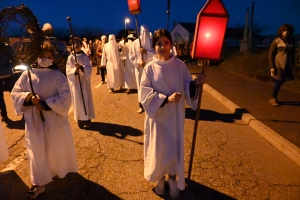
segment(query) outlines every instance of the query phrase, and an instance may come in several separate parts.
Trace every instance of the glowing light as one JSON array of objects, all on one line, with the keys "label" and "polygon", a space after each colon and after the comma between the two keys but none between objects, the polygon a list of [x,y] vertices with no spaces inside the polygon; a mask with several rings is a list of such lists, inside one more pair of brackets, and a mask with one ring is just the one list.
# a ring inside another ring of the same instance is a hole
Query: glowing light
[{"label": "glowing light", "polygon": [[206,34],[207,39],[210,35],[210,33],[206,33]]}]

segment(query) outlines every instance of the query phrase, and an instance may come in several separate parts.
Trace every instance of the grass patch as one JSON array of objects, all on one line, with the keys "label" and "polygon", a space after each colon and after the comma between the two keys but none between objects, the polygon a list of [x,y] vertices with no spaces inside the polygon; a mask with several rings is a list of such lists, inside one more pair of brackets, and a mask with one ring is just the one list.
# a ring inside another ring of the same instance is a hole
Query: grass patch
[{"label": "grass patch", "polygon": [[[272,84],[269,67],[268,60],[268,49],[260,49],[252,53],[246,54],[238,51],[226,50],[224,54],[225,60],[219,65],[226,70],[245,77],[258,80]],[[300,93],[300,65],[298,64],[293,71],[295,77],[295,81],[287,80],[285,84],[282,87],[289,90]],[[299,57],[296,58],[299,59]]]}]

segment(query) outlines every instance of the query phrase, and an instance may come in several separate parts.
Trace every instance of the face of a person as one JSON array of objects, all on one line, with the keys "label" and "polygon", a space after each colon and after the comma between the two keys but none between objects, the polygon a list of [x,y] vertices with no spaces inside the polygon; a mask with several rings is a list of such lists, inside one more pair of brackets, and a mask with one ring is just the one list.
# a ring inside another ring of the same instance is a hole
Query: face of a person
[{"label": "face of a person", "polygon": [[283,38],[287,37],[288,32],[286,31],[282,31],[282,36]]},{"label": "face of a person", "polygon": [[82,45],[79,40],[76,40],[76,38],[73,42],[74,47],[76,51],[82,50],[81,49]]},{"label": "face of a person", "polygon": [[103,45],[104,44],[106,43],[106,38],[102,38],[104,39],[101,39]]},{"label": "face of a person", "polygon": [[170,49],[171,51],[172,46],[169,39],[165,36],[163,36],[159,38],[155,46],[155,51],[160,55],[166,55],[170,54]]},{"label": "face of a person", "polygon": [[51,52],[49,51],[43,51],[41,55],[40,54],[40,58],[46,58],[50,60],[54,61],[54,58]]}]

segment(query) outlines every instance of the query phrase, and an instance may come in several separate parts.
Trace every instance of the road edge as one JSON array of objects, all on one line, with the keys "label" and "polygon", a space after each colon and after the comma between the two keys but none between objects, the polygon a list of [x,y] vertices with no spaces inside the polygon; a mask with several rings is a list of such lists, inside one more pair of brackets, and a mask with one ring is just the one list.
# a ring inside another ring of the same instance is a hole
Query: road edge
[{"label": "road edge", "polygon": [[[281,136],[273,130],[264,124],[248,113],[242,113],[241,118],[241,119],[272,145],[286,156],[292,161],[300,167],[300,149],[296,146]],[[237,105],[220,93],[207,84],[204,84],[202,89],[210,94],[219,101],[231,111],[235,114],[237,110],[242,110],[242,108]]]}]

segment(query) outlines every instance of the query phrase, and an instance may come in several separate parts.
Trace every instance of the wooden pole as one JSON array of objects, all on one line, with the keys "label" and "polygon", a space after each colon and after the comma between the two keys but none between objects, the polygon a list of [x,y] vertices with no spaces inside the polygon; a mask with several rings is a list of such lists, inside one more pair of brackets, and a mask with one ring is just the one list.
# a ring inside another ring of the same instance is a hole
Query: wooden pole
[{"label": "wooden pole", "polygon": [[[201,103],[203,88],[203,84],[201,84],[200,88],[198,90],[198,100],[196,113],[195,120],[194,130],[192,142],[192,146],[191,150],[189,166],[188,174],[188,178],[189,180],[191,179],[191,175],[193,160],[195,148],[197,132],[199,118],[200,116],[200,111]],[[206,62],[208,61],[202,61],[202,74],[205,74],[205,70]]]}]

